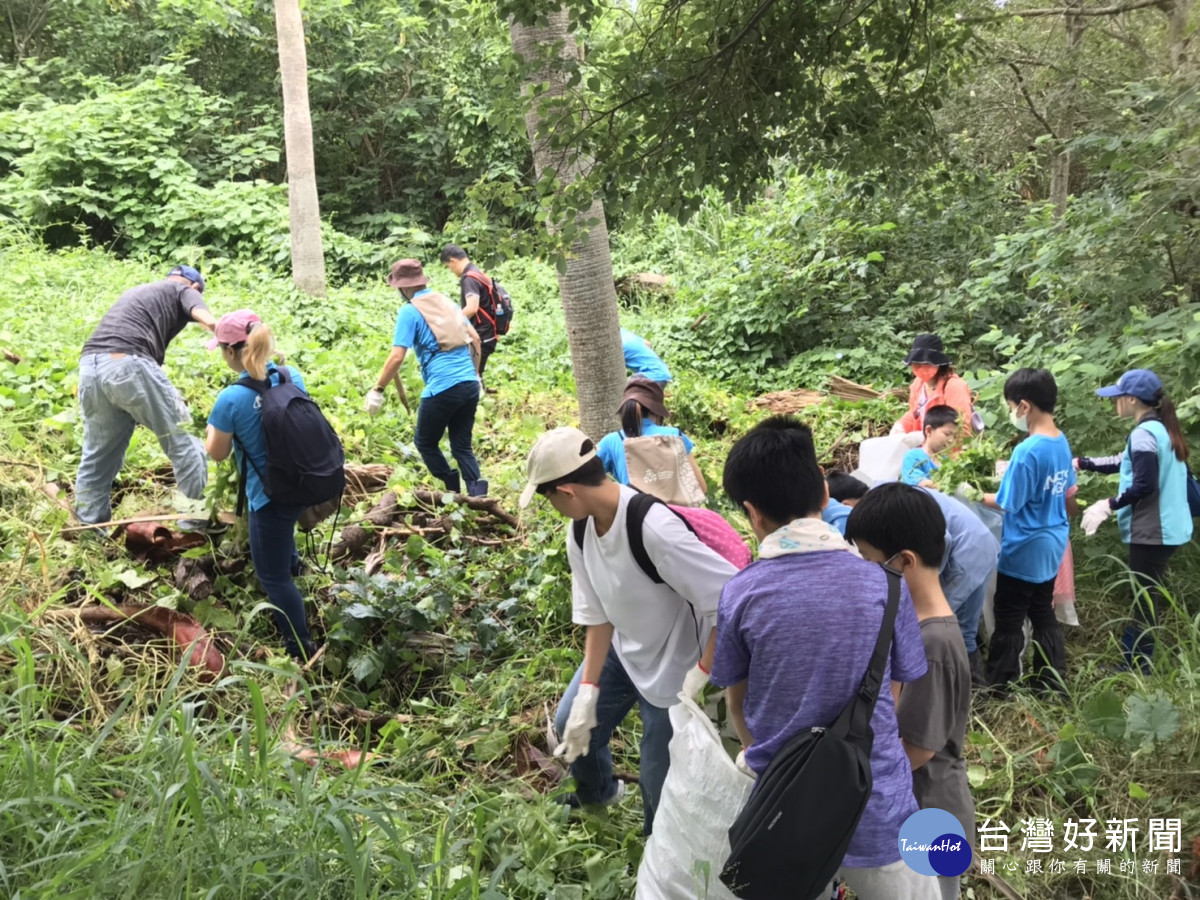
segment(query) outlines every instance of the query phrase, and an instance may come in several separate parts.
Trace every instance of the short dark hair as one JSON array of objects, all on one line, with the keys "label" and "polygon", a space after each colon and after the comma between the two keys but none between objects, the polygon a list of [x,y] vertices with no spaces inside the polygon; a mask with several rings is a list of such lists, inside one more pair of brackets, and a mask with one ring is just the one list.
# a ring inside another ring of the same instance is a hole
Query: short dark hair
[{"label": "short dark hair", "polygon": [[825,496],[824,478],[818,465],[811,429],[795,417],[779,415],[771,417],[759,423],[733,445],[724,467],[723,488],[737,506],[749,501],[770,521],[781,524],[820,512]]},{"label": "short dark hair", "polygon": [[949,405],[935,405],[925,410],[923,421],[922,432],[929,428],[937,429],[949,424],[957,424],[959,417],[958,411]]},{"label": "short dark hair", "polygon": [[1017,404],[1023,400],[1044,412],[1053,414],[1057,399],[1057,384],[1051,372],[1045,369],[1019,368],[1007,377],[1004,387],[1004,400]]},{"label": "short dark hair", "polygon": [[854,507],[846,521],[845,539],[856,542],[861,541],[869,544],[889,558],[904,550],[912,551],[925,567],[936,568],[940,566],[945,552],[945,517],[934,498],[923,489],[897,482],[889,482],[871,489]]},{"label": "short dark hair", "polygon": [[865,495],[869,489],[868,485],[858,478],[840,470],[830,470],[826,475],[830,496],[839,502],[849,499],[858,499]]},{"label": "short dark hair", "polygon": [[442,250],[440,254],[440,262],[445,263],[452,259],[457,260],[467,259],[468,255],[462,247],[454,244],[448,244]]},{"label": "short dark hair", "polygon": [[[544,496],[552,493],[564,484],[575,484],[592,487],[598,486],[604,483],[608,476],[602,460],[597,456],[589,460],[577,469],[560,478],[537,485],[537,492]],[[585,447],[584,453],[589,449]]]}]

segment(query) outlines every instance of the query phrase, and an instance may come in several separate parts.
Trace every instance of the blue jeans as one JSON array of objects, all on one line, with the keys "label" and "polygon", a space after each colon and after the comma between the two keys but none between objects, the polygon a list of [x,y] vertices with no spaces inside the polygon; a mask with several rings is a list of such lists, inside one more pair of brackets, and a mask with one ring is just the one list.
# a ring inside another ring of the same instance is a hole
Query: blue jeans
[{"label": "blue jeans", "polygon": [[188,409],[160,366],[150,359],[129,355],[115,357],[106,353],[83,355],[80,364],[79,399],[84,429],[82,454],[75,485],[75,510],[80,522],[91,524],[111,520],[111,490],[114,479],[120,470],[135,427],[140,424],[152,430],[173,466],[177,488],[189,498],[199,499],[203,494],[207,479],[207,461],[202,440],[184,432],[179,425],[190,420]]},{"label": "blue jeans", "polygon": [[974,652],[977,648],[977,635],[990,577],[966,594],[944,587],[948,602],[957,617],[968,653]]},{"label": "blue jeans", "polygon": [[[673,733],[668,709],[656,707],[641,696],[628,677],[614,650],[610,648],[599,681],[599,695],[596,715],[598,724],[592,731],[588,753],[571,764],[571,773],[576,783],[576,795],[582,804],[595,804],[610,799],[616,791],[611,751],[609,745],[612,734],[636,703],[640,706],[643,730],[640,746],[639,778],[644,810],[644,834],[651,834],[654,815],[659,803],[669,764],[669,743]],[[563,734],[583,673],[580,666],[563,696],[556,714],[555,727],[559,735]]]},{"label": "blue jeans", "polygon": [[305,508],[269,503],[260,509],[249,513],[249,538],[251,554],[257,578],[270,603],[275,607],[273,614],[277,628],[283,637],[287,652],[294,657],[307,657],[310,641],[303,599],[293,579],[299,568],[299,557],[295,542],[295,525]]},{"label": "blue jeans", "polygon": [[417,414],[414,443],[429,471],[449,487],[453,486],[456,476],[438,445],[442,437],[448,430],[451,453],[458,464],[462,477],[468,484],[481,480],[480,468],[472,450],[472,435],[476,411],[480,396],[480,385],[478,381],[463,381],[435,395],[421,399]]}]

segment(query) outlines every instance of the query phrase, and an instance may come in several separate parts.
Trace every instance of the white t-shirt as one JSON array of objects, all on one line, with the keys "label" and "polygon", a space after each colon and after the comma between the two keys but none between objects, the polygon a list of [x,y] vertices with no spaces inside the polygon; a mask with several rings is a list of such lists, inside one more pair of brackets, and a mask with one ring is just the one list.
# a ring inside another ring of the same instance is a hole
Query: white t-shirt
[{"label": "white t-shirt", "polygon": [[650,508],[643,523],[643,540],[648,555],[665,583],[656,585],[639,567],[631,552],[625,528],[628,501],[637,492],[623,485],[614,524],[605,535],[597,537],[594,520],[588,519],[582,551],[568,533],[568,556],[573,578],[573,622],[586,626],[612,624],[614,628],[613,646],[632,683],[648,702],[663,709],[676,703],[686,673],[695,666],[714,626],[723,585],[736,573],[735,567],[700,541],[673,512],[657,503]]}]

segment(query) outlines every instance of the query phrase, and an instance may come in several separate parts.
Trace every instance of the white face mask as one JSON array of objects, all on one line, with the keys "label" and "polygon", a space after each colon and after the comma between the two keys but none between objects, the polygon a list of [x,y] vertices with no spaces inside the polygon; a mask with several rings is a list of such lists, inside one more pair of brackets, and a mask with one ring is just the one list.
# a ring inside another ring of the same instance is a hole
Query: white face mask
[{"label": "white face mask", "polygon": [[1009,422],[1019,431],[1026,434],[1029,430],[1027,416],[1018,416],[1015,408],[1009,410]]}]

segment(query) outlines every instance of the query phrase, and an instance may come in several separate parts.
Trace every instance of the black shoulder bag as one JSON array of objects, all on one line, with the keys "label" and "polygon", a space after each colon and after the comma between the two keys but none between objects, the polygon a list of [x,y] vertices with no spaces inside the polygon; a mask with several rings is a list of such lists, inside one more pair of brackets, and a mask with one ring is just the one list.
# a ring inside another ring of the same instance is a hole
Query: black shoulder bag
[{"label": "black shoulder bag", "polygon": [[868,668],[857,693],[829,728],[814,727],[793,737],[773,758],[729,832],[731,853],[719,877],[741,900],[814,900],[826,889],[841,864],[872,790],[870,757],[874,737],[870,724],[891,647],[900,594],[900,577],[888,571],[888,595],[881,627]]}]

